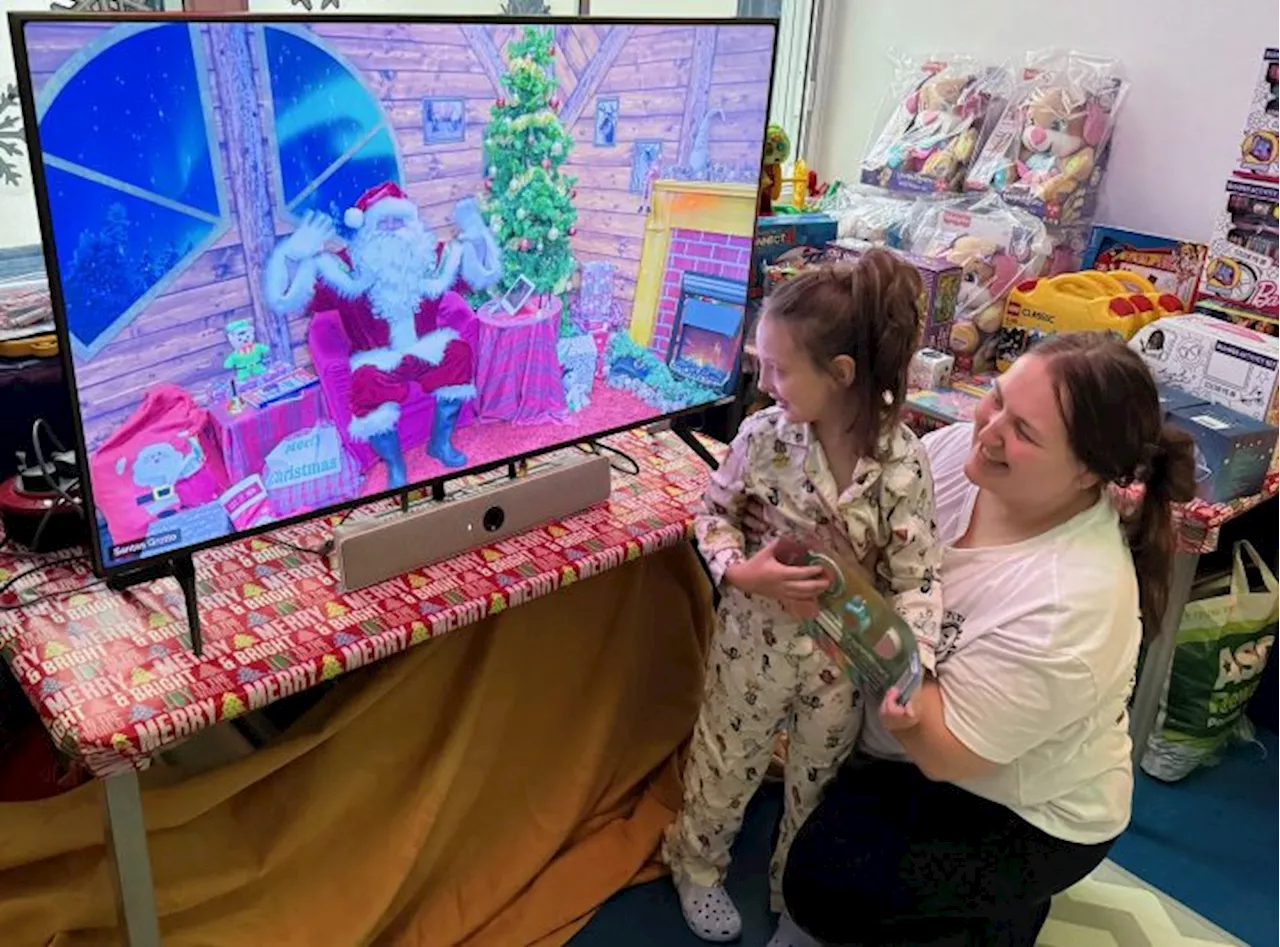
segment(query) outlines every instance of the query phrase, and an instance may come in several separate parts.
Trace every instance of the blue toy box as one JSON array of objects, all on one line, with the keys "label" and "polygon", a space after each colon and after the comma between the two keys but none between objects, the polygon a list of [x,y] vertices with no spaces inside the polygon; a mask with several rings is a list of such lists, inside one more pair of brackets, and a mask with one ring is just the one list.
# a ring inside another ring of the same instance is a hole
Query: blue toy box
[{"label": "blue toy box", "polygon": [[1162,418],[1168,422],[1170,412],[1174,410],[1191,407],[1207,403],[1205,399],[1199,396],[1190,394],[1177,388],[1156,384]]},{"label": "blue toy box", "polygon": [[765,216],[757,219],[748,286],[748,297],[761,298],[765,290],[765,267],[776,261],[784,254],[797,248],[810,248],[819,253],[823,252],[828,242],[836,239],[838,227],[835,219],[823,213]]},{"label": "blue toy box", "polygon": [[1221,406],[1210,404],[1200,404],[1173,408],[1166,421],[1192,435],[1196,444],[1196,495],[1205,501],[1219,503],[1258,493],[1261,489],[1277,444],[1277,429]]}]

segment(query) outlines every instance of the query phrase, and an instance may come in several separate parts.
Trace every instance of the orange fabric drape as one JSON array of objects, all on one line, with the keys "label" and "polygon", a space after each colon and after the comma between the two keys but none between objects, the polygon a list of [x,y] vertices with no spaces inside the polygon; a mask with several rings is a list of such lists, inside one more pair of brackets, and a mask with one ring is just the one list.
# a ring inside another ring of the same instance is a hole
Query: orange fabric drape
[{"label": "orange fabric drape", "polygon": [[[164,768],[143,775],[143,795],[165,947],[353,947],[357,945],[547,945],[562,945],[613,892],[658,870],[651,858],[680,798],[677,752],[693,726],[701,694],[703,658],[712,623],[709,588],[690,547],[681,545],[451,634],[341,681],[281,741],[224,767],[177,781]],[[9,947],[79,947],[114,943],[114,902],[108,875],[98,788],[92,784],[48,801],[0,805],[0,942]]]}]

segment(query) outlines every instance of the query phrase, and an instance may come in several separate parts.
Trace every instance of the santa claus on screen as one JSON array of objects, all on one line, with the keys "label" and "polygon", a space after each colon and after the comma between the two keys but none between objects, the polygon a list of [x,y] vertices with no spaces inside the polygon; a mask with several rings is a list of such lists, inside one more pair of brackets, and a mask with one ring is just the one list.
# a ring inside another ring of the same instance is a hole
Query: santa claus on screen
[{"label": "santa claus on screen", "polygon": [[336,253],[324,249],[335,234],[333,222],[325,215],[311,214],[275,248],[266,266],[265,287],[268,305],[286,316],[332,310],[338,313],[351,347],[350,437],[367,442],[387,466],[389,487],[404,486],[407,475],[397,427],[401,408],[415,384],[435,398],[434,421],[426,453],[448,467],[463,467],[467,461],[451,440],[461,407],[475,395],[473,350],[449,324],[461,324],[473,314],[457,289],[488,289],[502,274],[497,245],[471,202],[460,201],[454,216],[460,229],[454,240],[442,248],[397,184],[387,182],[365,192],[343,218],[352,235],[346,247]]}]

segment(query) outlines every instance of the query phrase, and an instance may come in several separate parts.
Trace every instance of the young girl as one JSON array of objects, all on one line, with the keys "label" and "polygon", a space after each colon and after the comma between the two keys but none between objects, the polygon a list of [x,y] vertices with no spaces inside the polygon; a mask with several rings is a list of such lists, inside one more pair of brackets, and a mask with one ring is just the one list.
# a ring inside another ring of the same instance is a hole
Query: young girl
[{"label": "young girl", "polygon": [[[922,662],[929,668],[942,617],[931,479],[917,439],[899,422],[909,363],[917,343],[920,283],[916,270],[886,251],[872,251],[856,263],[805,271],[777,287],[765,303],[756,336],[761,388],[776,404],[744,420],[724,464],[713,474],[696,527],[700,548],[723,595],[707,673],[706,693],[687,761],[683,810],[667,833],[663,846],[689,927],[704,940],[724,943],[740,935],[741,919],[723,884],[732,846],[748,802],[764,779],[778,732],[788,729],[784,814],[770,872],[773,909],[782,911],[780,884],[789,845],[855,741],[861,722],[861,704],[849,678],[804,632],[798,619],[816,613],[816,597],[827,585],[820,568],[784,566],[774,554],[779,536],[795,532],[823,535],[864,562],[921,642]],[[770,945],[792,944],[785,922]]]}]

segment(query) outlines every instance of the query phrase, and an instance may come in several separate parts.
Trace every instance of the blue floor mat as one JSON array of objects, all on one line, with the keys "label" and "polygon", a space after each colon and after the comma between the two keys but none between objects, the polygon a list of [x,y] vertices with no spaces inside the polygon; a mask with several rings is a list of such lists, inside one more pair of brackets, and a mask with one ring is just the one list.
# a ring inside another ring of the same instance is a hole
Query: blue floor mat
[{"label": "blue floor mat", "polygon": [[[1276,943],[1277,918],[1278,782],[1276,734],[1259,730],[1262,746],[1235,746],[1219,766],[1198,771],[1179,783],[1167,785],[1138,773],[1133,823],[1111,851],[1111,858],[1127,870],[1254,947]],[[572,947],[696,947],[704,944],[686,928],[671,881],[666,878],[621,892],[602,907],[590,924],[569,943]],[[762,947],[772,934],[775,920],[768,910],[768,863],[782,803],[779,786],[766,786],[749,807],[727,884],[744,919],[743,947]]]},{"label": "blue floor mat", "polygon": [[1181,782],[1167,785],[1138,772],[1136,779],[1133,820],[1129,829],[1117,842],[1110,855],[1114,862],[1251,945],[1275,944],[1279,922],[1276,892],[1278,885],[1277,856],[1280,834],[1276,799],[1280,788],[1276,733],[1259,730],[1261,746],[1240,744],[1230,749],[1221,765],[1196,771]]},{"label": "blue floor mat", "polygon": [[[570,947],[705,947],[705,943],[690,932],[684,921],[674,888],[669,878],[664,877],[653,882],[625,890],[605,904],[585,929],[570,941]],[[735,847],[727,887],[743,918],[742,947],[763,947],[773,934],[777,919],[769,912],[768,866],[782,805],[781,786],[771,784],[762,788],[748,808],[742,831]]]}]

